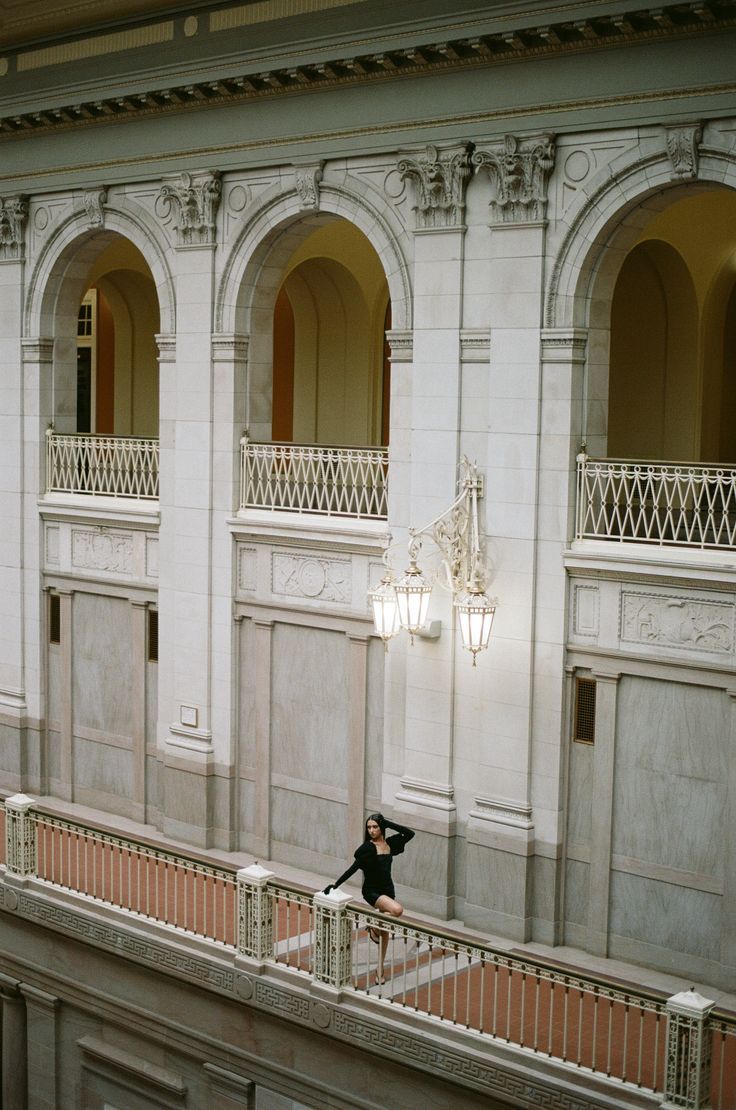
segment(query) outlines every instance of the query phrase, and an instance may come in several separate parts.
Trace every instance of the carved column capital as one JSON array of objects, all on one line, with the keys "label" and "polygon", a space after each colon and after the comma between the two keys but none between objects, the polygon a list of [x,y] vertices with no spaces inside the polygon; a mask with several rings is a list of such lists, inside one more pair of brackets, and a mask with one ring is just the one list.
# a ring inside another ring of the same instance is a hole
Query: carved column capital
[{"label": "carved column capital", "polygon": [[177,246],[182,247],[212,246],[216,241],[216,217],[222,190],[221,175],[218,171],[191,174],[184,172],[162,185],[155,205],[160,216],[171,216],[177,237]]},{"label": "carved column capital", "polygon": [[22,362],[27,363],[51,363],[53,360],[54,340],[52,338],[40,337],[23,337],[21,340]]},{"label": "carved column capital", "polygon": [[522,223],[543,221],[546,217],[547,195],[547,184],[555,162],[555,145],[554,136],[547,134],[523,144],[516,136],[506,135],[502,146],[475,152],[471,158],[477,173],[484,169],[488,174],[495,192],[491,204],[494,220],[499,223]]},{"label": "carved column capital", "polygon": [[104,186],[85,191],[83,198],[83,204],[89,223],[90,229],[96,229],[104,226],[105,214],[104,209],[107,199],[107,188]]},{"label": "carved column capital", "polygon": [[414,183],[415,201],[412,207],[416,214],[416,230],[432,230],[464,227],[465,194],[468,181],[472,173],[471,158],[474,146],[468,142],[461,145],[443,149],[430,144],[422,155],[406,155],[401,157],[397,168],[402,180],[410,180]]},{"label": "carved column capital", "polygon": [[299,208],[306,211],[318,211],[320,207],[320,185],[323,176],[324,160],[308,166],[296,166],[294,171],[295,187],[299,200]]},{"label": "carved column capital", "polygon": [[699,123],[667,127],[665,131],[665,144],[671,167],[671,176],[673,180],[690,180],[698,177],[699,146],[702,138],[702,127]]},{"label": "carved column capital", "polygon": [[24,232],[28,211],[27,196],[16,194],[0,198],[0,262],[22,260],[24,256]]}]

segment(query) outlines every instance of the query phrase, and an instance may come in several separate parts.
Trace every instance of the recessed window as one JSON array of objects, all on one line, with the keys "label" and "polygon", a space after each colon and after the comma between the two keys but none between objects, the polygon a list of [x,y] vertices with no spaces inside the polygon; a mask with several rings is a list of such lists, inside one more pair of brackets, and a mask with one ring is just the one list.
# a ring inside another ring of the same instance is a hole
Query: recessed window
[{"label": "recessed window", "polygon": [[158,662],[158,610],[148,609],[148,646],[147,657],[149,662]]},{"label": "recessed window", "polygon": [[89,302],[83,302],[80,306],[78,317],[77,330],[78,337],[88,337],[92,336],[93,313],[93,305]]},{"label": "recessed window", "polygon": [[51,593],[49,596],[49,642],[52,644],[61,644],[61,622],[60,599],[60,595]]},{"label": "recessed window", "polygon": [[596,681],[590,678],[576,677],[575,684],[575,695],[573,741],[581,743],[593,744],[595,740],[596,690]]}]

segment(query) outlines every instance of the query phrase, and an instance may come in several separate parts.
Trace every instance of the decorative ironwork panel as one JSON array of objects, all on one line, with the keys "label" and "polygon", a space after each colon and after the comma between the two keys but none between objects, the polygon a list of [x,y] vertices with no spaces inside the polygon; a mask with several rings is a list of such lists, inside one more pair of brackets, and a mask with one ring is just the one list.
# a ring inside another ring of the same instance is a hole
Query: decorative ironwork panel
[{"label": "decorative ironwork panel", "polygon": [[142,500],[156,500],[159,495],[159,440],[127,437],[84,435],[65,435],[49,432],[47,436],[47,466],[46,493],[70,493]]},{"label": "decorative ironwork panel", "polygon": [[600,539],[668,546],[687,546],[705,549],[730,549],[736,546],[736,469],[672,463],[651,463],[609,459],[595,459],[579,455],[576,539]]},{"label": "decorative ironwork panel", "polygon": [[385,519],[387,514],[388,453],[386,448],[362,448],[242,442],[241,508],[256,508],[368,519]]}]

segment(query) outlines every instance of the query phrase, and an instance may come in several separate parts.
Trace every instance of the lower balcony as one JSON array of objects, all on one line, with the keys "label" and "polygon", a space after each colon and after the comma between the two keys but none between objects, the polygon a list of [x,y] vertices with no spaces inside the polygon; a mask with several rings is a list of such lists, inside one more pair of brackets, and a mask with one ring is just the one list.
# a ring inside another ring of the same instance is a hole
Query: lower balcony
[{"label": "lower balcony", "polygon": [[578,457],[576,540],[598,540],[706,550],[733,550],[736,545],[736,468],[685,463],[657,462],[611,459],[595,459],[581,453]]},{"label": "lower balcony", "polygon": [[49,429],[47,433],[46,494],[67,494],[141,501],[156,501],[159,496],[159,443],[157,439],[83,434],[64,435]]},{"label": "lower balcony", "polygon": [[283,443],[255,443],[244,439],[241,443],[241,509],[258,509],[370,520],[385,520],[387,516],[388,465],[388,449],[384,447],[352,447]]}]

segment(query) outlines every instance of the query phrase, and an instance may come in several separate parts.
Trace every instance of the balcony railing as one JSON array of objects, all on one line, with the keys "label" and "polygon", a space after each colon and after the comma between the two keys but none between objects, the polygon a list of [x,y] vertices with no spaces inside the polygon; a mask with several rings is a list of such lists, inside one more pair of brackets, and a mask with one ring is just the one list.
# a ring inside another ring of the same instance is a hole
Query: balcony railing
[{"label": "balcony railing", "polygon": [[628,460],[595,459],[581,453],[578,457],[578,479],[576,539],[594,539],[707,549],[732,549],[736,544],[736,468],[680,463],[654,463]]},{"label": "balcony railing", "polygon": [[[467,1029],[476,1048],[479,1036],[549,1060],[568,1075],[592,1076],[625,1097],[626,1090],[665,1096],[666,1104],[696,1110],[710,1097],[714,1110],[728,1110],[736,1105],[736,1016],[688,993],[668,999],[662,994],[556,965],[535,956],[524,957],[440,928],[389,918],[363,906],[353,905],[344,893],[318,894],[282,882],[258,864],[240,870],[199,860],[43,812],[31,798],[19,794],[0,803],[0,873],[49,894],[55,888],[89,903],[102,903],[171,931],[178,943],[186,935],[213,942],[220,959],[236,955],[357,994],[399,1016],[403,1012],[457,1031]],[[389,939],[381,983],[376,976],[377,947],[369,940],[368,929],[385,932]]]},{"label": "balcony railing", "polygon": [[244,439],[241,443],[241,509],[253,508],[366,519],[385,519],[387,515],[388,448],[307,445],[284,443],[254,443]]},{"label": "balcony railing", "polygon": [[70,435],[58,434],[49,429],[47,442],[46,492],[91,495],[125,499],[156,500],[159,495],[159,444],[157,439],[80,434]]}]

